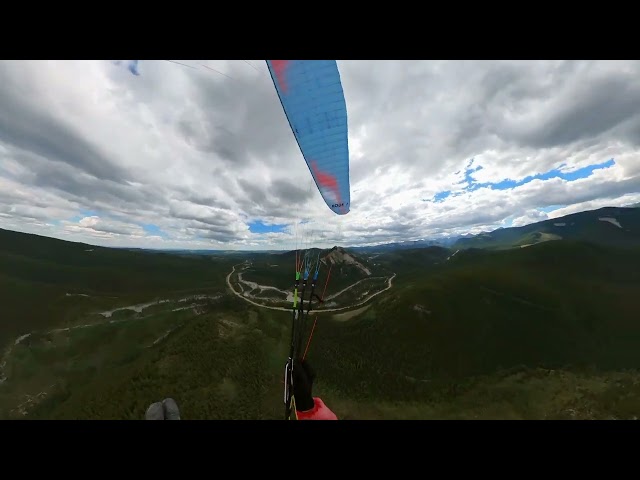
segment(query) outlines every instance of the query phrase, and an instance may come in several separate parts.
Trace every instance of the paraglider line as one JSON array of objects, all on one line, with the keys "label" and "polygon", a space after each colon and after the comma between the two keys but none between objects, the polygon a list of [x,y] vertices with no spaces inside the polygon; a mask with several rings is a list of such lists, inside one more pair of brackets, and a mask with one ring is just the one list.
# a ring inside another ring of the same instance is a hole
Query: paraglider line
[{"label": "paraglider line", "polygon": [[[218,74],[228,78],[232,80],[236,81],[238,80],[224,73],[206,65],[199,63],[197,64],[199,65]],[[172,60],[165,60],[165,61],[180,65],[186,67],[197,70],[199,70],[199,69],[191,65]]]},{"label": "paraglider line", "polygon": [[236,79],[217,70],[207,66],[208,65],[200,64],[199,65],[203,66],[203,67],[215,72],[228,78],[232,80],[236,80]]},{"label": "paraglider line", "polygon": [[247,60],[243,60],[244,62],[250,66],[255,70],[260,73],[263,73],[260,70],[248,61]]},{"label": "paraglider line", "polygon": [[165,61],[173,63],[197,70],[197,68],[190,65],[175,61],[171,60],[165,60]]},{"label": "paraglider line", "polygon": [[[306,345],[305,351],[303,356],[303,360],[306,358],[316,325],[318,316],[316,312],[314,321],[310,335]],[[322,295],[319,300],[322,302],[324,301],[324,297],[326,292],[330,277],[332,267],[331,263],[330,266],[325,284]]]},{"label": "paraglider line", "polygon": [[306,345],[305,351],[302,358],[304,359],[302,360],[306,359],[306,357],[311,341],[316,325],[317,321],[317,315],[316,313],[314,320],[314,321],[310,335]]}]

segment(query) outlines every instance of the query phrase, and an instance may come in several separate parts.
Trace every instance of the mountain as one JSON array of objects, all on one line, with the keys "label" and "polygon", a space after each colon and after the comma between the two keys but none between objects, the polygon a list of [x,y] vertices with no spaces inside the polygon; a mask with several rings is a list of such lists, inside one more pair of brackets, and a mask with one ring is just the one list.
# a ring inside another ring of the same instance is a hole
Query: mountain
[{"label": "mountain", "polygon": [[543,242],[563,239],[567,240],[588,242],[600,245],[605,245],[621,247],[632,247],[640,245],[640,209],[625,207],[606,207],[595,210],[585,211],[535,223],[520,227],[503,228],[469,237],[458,239],[451,248],[460,249],[472,248],[495,249],[503,249],[524,247]]},{"label": "mountain", "polygon": [[[358,278],[365,291],[381,272],[395,273],[393,287],[354,310],[319,314],[307,357],[317,373],[314,390],[341,419],[444,418],[634,418],[640,399],[640,332],[636,300],[640,294],[640,250],[576,241],[562,240],[538,243],[526,248],[495,250],[469,248],[455,253],[439,246],[366,255],[342,248],[312,251],[335,272],[344,271],[348,282]],[[296,252],[221,258],[105,249],[0,230],[0,293],[3,354],[0,360],[0,418],[140,419],[150,403],[171,396],[179,403],[184,419],[282,419],[282,370],[287,357],[291,331],[291,312],[261,308],[230,292],[224,279],[242,264],[264,274],[264,285],[271,286],[280,267],[291,289]],[[331,280],[328,295],[340,293]]]},{"label": "mountain", "polygon": [[369,253],[379,253],[397,250],[411,250],[419,248],[429,247],[433,246],[446,247],[453,245],[462,236],[458,235],[434,239],[429,239],[401,242],[393,242],[384,244],[369,246],[352,246],[348,248],[354,252]]},{"label": "mountain", "polygon": [[0,229],[0,304],[3,310],[0,316],[0,345],[9,339],[38,328],[43,328],[79,318],[92,309],[96,309],[129,304],[163,295],[178,294],[182,291],[207,291],[211,289],[222,291],[226,288],[224,276],[231,268],[232,259],[225,260],[208,257],[184,256],[143,250],[132,251],[102,247]]},{"label": "mountain", "polygon": [[[302,276],[300,280],[302,286],[304,279],[304,272],[308,270],[308,284],[312,283],[318,265],[317,289],[313,292],[318,295],[325,293],[328,303],[324,307],[331,308],[347,306],[356,303],[367,295],[386,287],[388,278],[392,273],[388,268],[350,250],[342,247],[335,246],[330,249],[313,248],[298,252],[292,251],[274,254],[252,254],[246,256],[247,262],[237,267],[230,279],[235,289],[245,297],[261,303],[281,307],[289,307],[293,299],[292,295],[295,282],[295,266],[297,260]],[[306,289],[306,296],[310,296],[310,289]]]},{"label": "mountain", "polygon": [[469,249],[452,256],[452,251],[438,247],[382,253],[371,260],[393,268],[397,275],[392,289],[348,321],[324,319],[315,334],[310,360],[320,373],[318,393],[344,418],[605,418],[634,415],[633,402],[640,400],[640,335],[635,298],[640,294],[640,249],[625,249],[566,240],[537,244],[525,249],[495,250]]},{"label": "mountain", "polygon": [[[640,398],[640,329],[635,298],[640,294],[640,249],[626,250],[577,242],[560,241],[542,243],[525,249],[464,251],[446,261],[425,267],[419,276],[399,269],[394,289],[360,316],[344,324],[325,322],[315,344],[313,360],[332,394],[327,401],[348,397],[351,401],[339,404],[353,415],[385,415],[441,418],[610,418],[615,415],[632,416]],[[378,413],[384,404],[387,414]],[[403,263],[408,266],[412,253]]]},{"label": "mountain", "polygon": [[325,254],[321,255],[322,261],[325,265],[329,265],[333,267],[337,267],[341,271],[344,269],[353,269],[357,271],[359,275],[372,276],[373,265],[369,265],[369,261],[350,252],[341,247],[334,247]]},{"label": "mountain", "polygon": [[403,277],[410,275],[422,276],[431,270],[436,266],[444,262],[452,255],[452,251],[447,248],[439,246],[430,246],[422,248],[393,250],[369,256],[370,260],[378,266],[382,266],[389,271],[398,272]]}]

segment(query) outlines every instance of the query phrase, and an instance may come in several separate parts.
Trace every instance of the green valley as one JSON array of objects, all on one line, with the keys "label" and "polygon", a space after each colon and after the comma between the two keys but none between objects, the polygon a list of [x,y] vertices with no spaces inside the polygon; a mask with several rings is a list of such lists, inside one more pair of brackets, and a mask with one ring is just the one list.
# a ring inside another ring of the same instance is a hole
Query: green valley
[{"label": "green valley", "polygon": [[[323,261],[319,283],[322,287],[330,264],[332,278],[326,292],[342,310],[322,312],[328,305],[317,306],[317,321],[308,357],[318,374],[314,390],[342,419],[477,419],[635,418],[640,410],[640,328],[636,298],[640,295],[640,249],[558,239],[520,248],[496,250],[431,247],[368,253],[339,248],[315,252]],[[3,315],[1,325],[3,355],[0,364],[0,418],[105,419],[142,419],[149,404],[170,396],[177,400],[184,419],[280,419],[282,414],[282,375],[291,327],[285,294],[293,288],[294,253],[206,255],[109,249],[0,230]],[[269,303],[268,291],[283,291]],[[245,268],[241,282],[233,270]],[[287,311],[271,309],[278,304]]]}]

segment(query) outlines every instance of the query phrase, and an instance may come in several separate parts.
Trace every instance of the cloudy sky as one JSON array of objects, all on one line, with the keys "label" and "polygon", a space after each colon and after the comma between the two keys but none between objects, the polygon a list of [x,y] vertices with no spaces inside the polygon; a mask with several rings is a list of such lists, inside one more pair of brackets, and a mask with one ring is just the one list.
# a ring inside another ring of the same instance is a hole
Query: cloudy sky
[{"label": "cloudy sky", "polygon": [[337,217],[324,204],[297,147],[263,60],[214,61],[202,60],[157,61],[0,61],[0,227],[100,245],[160,248],[291,248],[303,233],[319,244],[357,245],[428,238],[520,225],[586,209],[640,203],[640,61],[338,61],[348,109],[351,162],[351,213]]}]

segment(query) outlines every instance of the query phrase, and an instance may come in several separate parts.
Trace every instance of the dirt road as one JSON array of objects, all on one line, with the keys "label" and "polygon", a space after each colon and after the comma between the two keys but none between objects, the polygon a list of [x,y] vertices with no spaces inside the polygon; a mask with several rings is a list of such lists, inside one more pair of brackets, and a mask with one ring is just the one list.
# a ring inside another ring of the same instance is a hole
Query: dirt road
[{"label": "dirt road", "polygon": [[[344,307],[327,309],[314,309],[314,313],[326,313],[337,312],[347,310],[364,305],[374,297],[388,290],[392,287],[392,283],[397,273],[393,273],[393,275],[388,278],[388,283],[387,287],[369,296],[359,303]],[[233,266],[232,271],[227,275],[226,280],[229,288],[235,295],[252,304],[259,307],[279,311],[291,311],[291,308],[269,306],[258,303],[244,296],[233,288],[231,281],[231,277],[235,271],[236,266]]]}]

